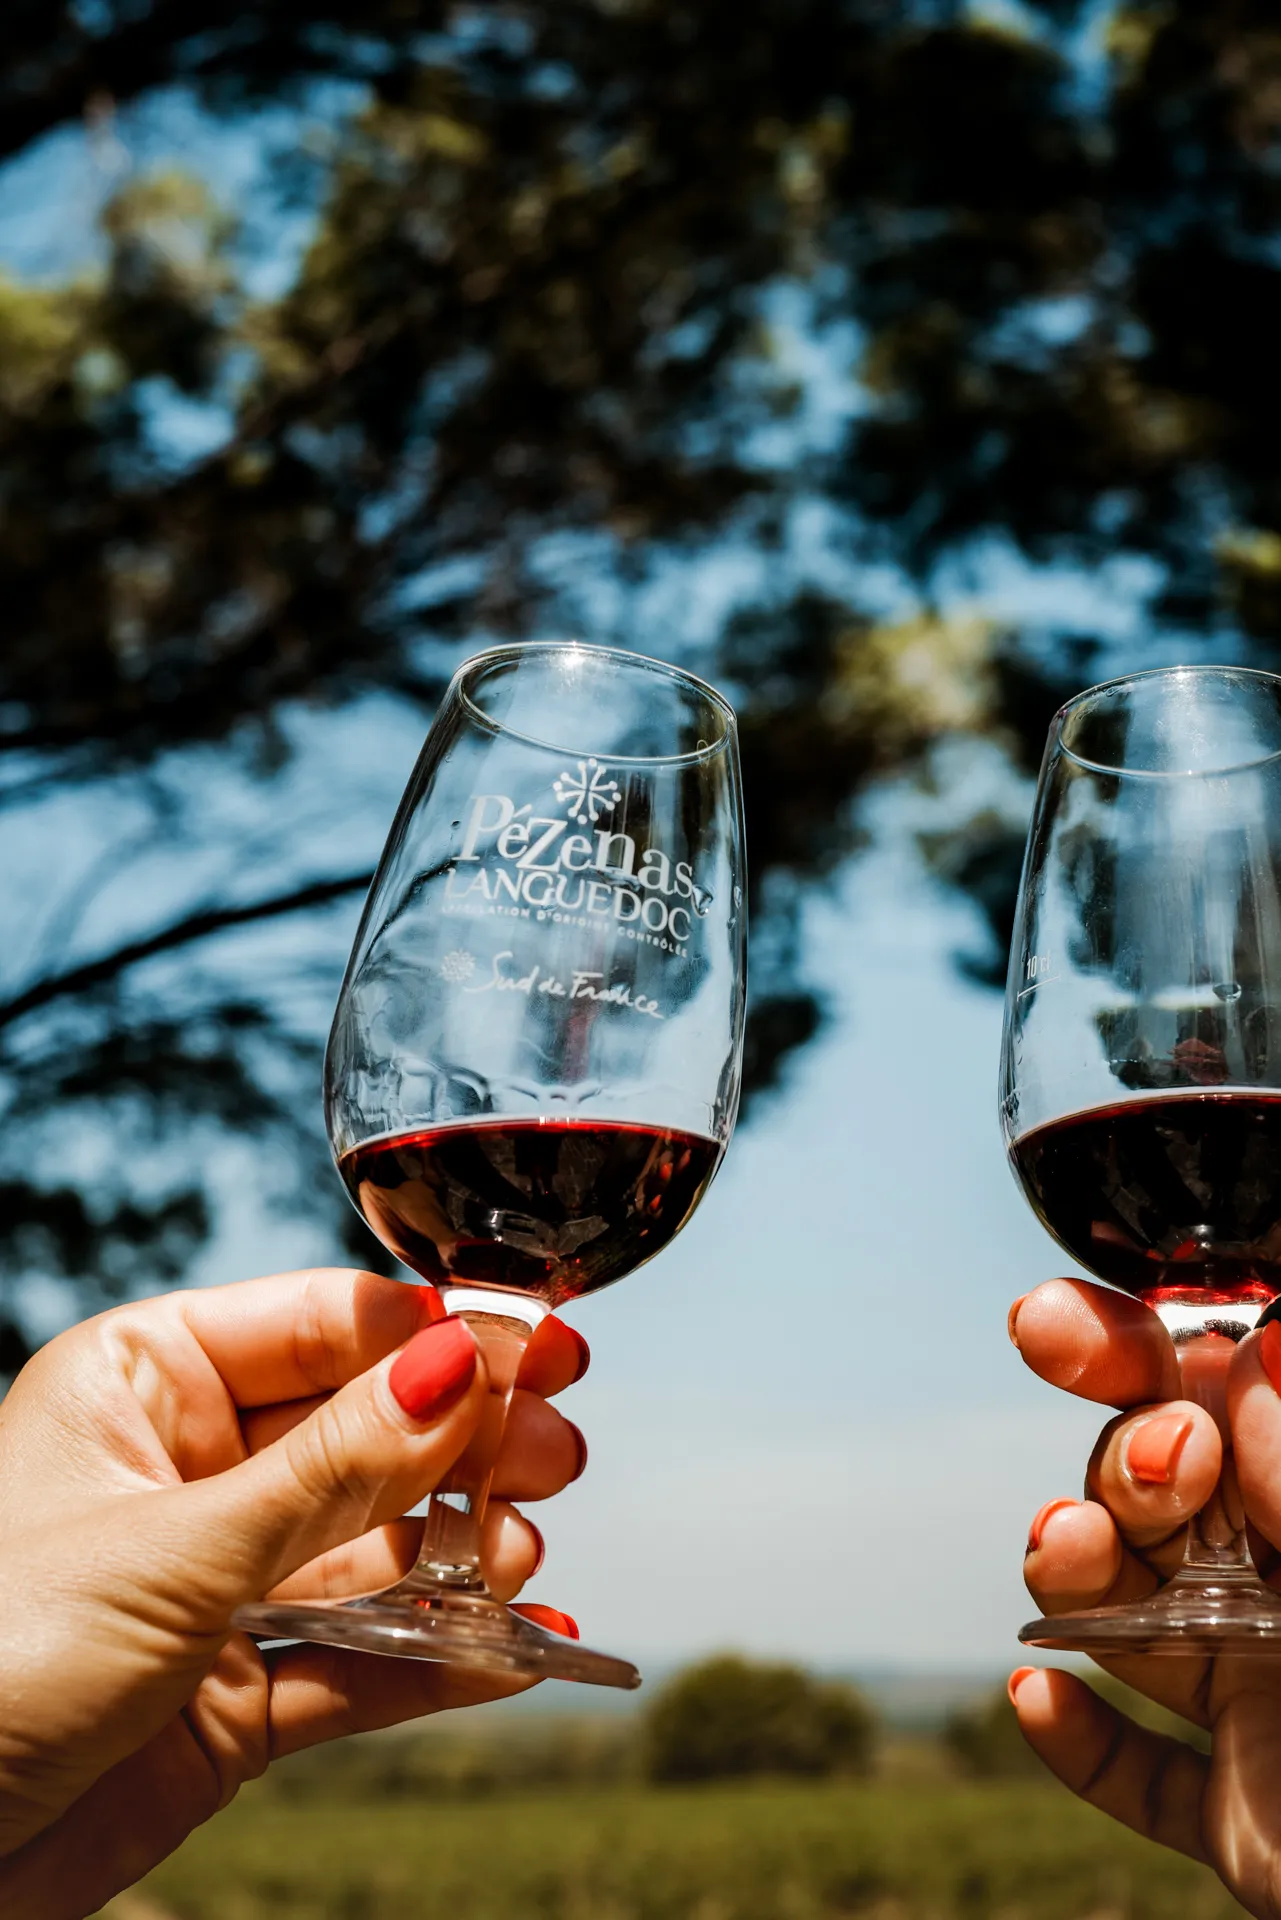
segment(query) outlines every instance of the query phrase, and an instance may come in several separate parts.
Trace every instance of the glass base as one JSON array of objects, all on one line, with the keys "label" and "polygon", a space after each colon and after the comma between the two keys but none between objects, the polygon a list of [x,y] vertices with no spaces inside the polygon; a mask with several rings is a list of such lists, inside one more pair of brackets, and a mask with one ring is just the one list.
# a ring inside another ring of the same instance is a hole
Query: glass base
[{"label": "glass base", "polygon": [[1020,1630],[1018,1638],[1024,1645],[1092,1654],[1232,1655],[1281,1660],[1281,1599],[1250,1570],[1239,1572],[1182,1572],[1151,1598],[1114,1607],[1100,1607],[1032,1621]]},{"label": "glass base", "polygon": [[434,1590],[431,1594],[402,1594],[393,1590],[345,1602],[263,1602],[238,1609],[233,1623],[238,1629],[263,1638],[313,1641],[382,1654],[442,1662],[495,1673],[557,1679],[631,1690],[641,1685],[641,1675],[633,1663],[583,1647],[579,1643],[539,1626],[488,1595]]}]

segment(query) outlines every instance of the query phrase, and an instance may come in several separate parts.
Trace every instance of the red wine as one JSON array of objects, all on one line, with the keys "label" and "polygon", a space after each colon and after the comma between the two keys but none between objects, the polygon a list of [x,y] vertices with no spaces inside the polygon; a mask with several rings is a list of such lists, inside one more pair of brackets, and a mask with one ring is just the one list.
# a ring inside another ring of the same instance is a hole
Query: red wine
[{"label": "red wine", "polygon": [[349,1151],[338,1162],[343,1179],[368,1224],[394,1254],[430,1282],[470,1283],[520,1290],[555,1305],[608,1285],[658,1253],[687,1221],[709,1183],[722,1150],[715,1140],[683,1132],[626,1123],[573,1120],[458,1123],[373,1141]]},{"label": "red wine", "polygon": [[1240,1091],[1214,1091],[1151,1097],[1079,1113],[1024,1134],[1009,1150],[1017,1174],[1038,1216],[1069,1253],[1100,1277],[1152,1302],[1184,1292],[1209,1301],[1271,1300],[1281,1289],[1281,1095]]}]

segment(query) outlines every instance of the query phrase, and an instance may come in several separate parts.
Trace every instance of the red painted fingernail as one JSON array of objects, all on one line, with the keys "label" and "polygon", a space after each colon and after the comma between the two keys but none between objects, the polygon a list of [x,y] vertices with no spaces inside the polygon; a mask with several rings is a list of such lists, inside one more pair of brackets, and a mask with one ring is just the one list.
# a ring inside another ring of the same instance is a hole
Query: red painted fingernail
[{"label": "red painted fingernail", "polygon": [[1259,1355],[1270,1383],[1277,1393],[1281,1395],[1281,1322],[1271,1321],[1264,1327],[1258,1342]]},{"label": "red painted fingernail", "polygon": [[1167,1485],[1173,1476],[1180,1454],[1195,1425],[1191,1417],[1174,1414],[1168,1414],[1146,1421],[1132,1430],[1125,1444],[1125,1465],[1132,1479],[1144,1484]]},{"label": "red painted fingernail", "polygon": [[1044,1530],[1049,1518],[1056,1512],[1075,1507],[1081,1503],[1065,1497],[1048,1501],[1034,1516],[1029,1531],[1027,1545],[1027,1552],[1037,1551],[1040,1547]]},{"label": "red painted fingernail", "polygon": [[511,1611],[539,1626],[575,1639],[580,1637],[576,1622],[570,1616],[542,1603],[516,1603]]},{"label": "red painted fingernail", "polygon": [[397,1402],[411,1418],[424,1422],[442,1414],[464,1397],[475,1375],[477,1358],[476,1341],[465,1321],[458,1318],[448,1318],[415,1334],[395,1359],[387,1380]]},{"label": "red painted fingernail", "polygon": [[1018,1689],[1026,1678],[1037,1671],[1036,1667],[1024,1666],[1016,1670],[1011,1674],[1007,1683],[1007,1691],[1011,1704],[1016,1704],[1016,1697]]},{"label": "red painted fingernail", "polygon": [[577,1463],[573,1472],[570,1477],[570,1483],[575,1481],[584,1473],[588,1460],[588,1448],[586,1440],[580,1429],[573,1422],[566,1422],[575,1440],[578,1452]]},{"label": "red painted fingernail", "polygon": [[416,1289],[422,1305],[430,1323],[435,1324],[449,1317],[447,1308],[438,1290],[432,1285],[421,1285]]},{"label": "red painted fingernail", "polygon": [[546,1559],[546,1545],[544,1537],[538,1527],[527,1519],[525,1523],[533,1535],[537,1546],[537,1556],[535,1564],[528,1577],[532,1579],[541,1569]]},{"label": "red painted fingernail", "polygon": [[577,1345],[578,1351],[577,1367],[571,1384],[577,1383],[585,1374],[590,1364],[591,1357],[590,1348],[585,1338],[574,1328],[568,1328]]},{"label": "red painted fingernail", "polygon": [[1010,1341],[1017,1349],[1019,1345],[1016,1329],[1017,1318],[1021,1307],[1030,1295],[1025,1293],[1017,1298],[1010,1307],[1007,1319],[1007,1331]]}]

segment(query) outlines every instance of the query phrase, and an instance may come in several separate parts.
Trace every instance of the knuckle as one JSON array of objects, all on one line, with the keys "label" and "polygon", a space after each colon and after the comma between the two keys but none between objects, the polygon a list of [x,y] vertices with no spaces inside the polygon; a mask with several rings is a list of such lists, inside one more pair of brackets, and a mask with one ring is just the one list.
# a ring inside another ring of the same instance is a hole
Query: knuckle
[{"label": "knuckle", "polygon": [[1100,1757],[1074,1790],[1081,1798],[1092,1804],[1106,1807],[1109,1800],[1108,1789],[1110,1778],[1118,1767],[1126,1745],[1127,1727],[1125,1721],[1118,1715]]},{"label": "knuckle", "polygon": [[304,1287],[294,1325],[293,1345],[295,1362],[300,1375],[316,1392],[334,1384],[337,1355],[328,1323],[326,1292],[320,1274],[311,1272]]},{"label": "knuckle", "polygon": [[211,1814],[227,1805],[242,1784],[261,1775],[269,1764],[268,1707],[268,1679],[258,1654],[231,1642],[181,1714],[188,1734],[208,1768],[208,1794]]},{"label": "knuckle", "polygon": [[1096,1439],[1087,1464],[1085,1482],[1087,1494],[1095,1498],[1099,1497],[1106,1469],[1112,1456],[1114,1443],[1128,1416],[1120,1415],[1105,1425]]},{"label": "knuckle", "polygon": [[286,1452],[292,1474],[310,1497],[318,1500],[332,1500],[336,1492],[347,1496],[353,1503],[368,1504],[381,1478],[369,1472],[367,1447],[361,1444],[359,1410],[336,1400],[324,1401],[308,1419],[285,1435]]}]

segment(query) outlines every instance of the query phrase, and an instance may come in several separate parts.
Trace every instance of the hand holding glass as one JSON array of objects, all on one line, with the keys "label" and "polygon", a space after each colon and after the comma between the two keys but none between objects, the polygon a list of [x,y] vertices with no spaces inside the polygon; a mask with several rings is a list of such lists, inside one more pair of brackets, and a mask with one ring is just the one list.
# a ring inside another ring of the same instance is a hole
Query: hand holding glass
[{"label": "hand holding glass", "polygon": [[1082,1265],[1151,1305],[1166,1326],[1179,1357],[1184,1395],[1212,1412],[1224,1441],[1224,1468],[1216,1494],[1190,1525],[1184,1566],[1151,1598],[1030,1622],[1019,1637],[1029,1644],[1094,1652],[1281,1655],[1281,1600],[1258,1577],[1249,1555],[1225,1409],[1225,1379],[1235,1348],[1281,1291],[1281,678],[1232,668],[1186,667],[1138,675],[1084,692],[1057,714],[1047,743],[1026,857],[1010,963],[1001,1074],[1001,1119],[1015,1172],[1041,1221]]}]

